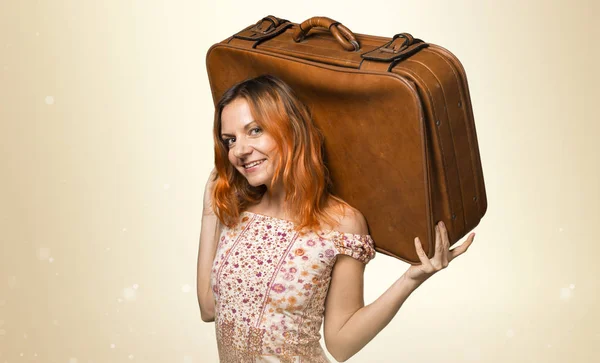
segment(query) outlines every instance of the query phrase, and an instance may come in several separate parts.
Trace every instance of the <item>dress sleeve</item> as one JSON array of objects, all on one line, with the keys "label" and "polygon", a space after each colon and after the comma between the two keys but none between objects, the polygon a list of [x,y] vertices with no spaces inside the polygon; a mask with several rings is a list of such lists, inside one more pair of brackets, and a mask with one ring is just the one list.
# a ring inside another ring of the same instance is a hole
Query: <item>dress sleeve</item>
[{"label": "dress sleeve", "polygon": [[370,235],[364,235],[340,232],[337,232],[334,241],[335,246],[339,254],[344,254],[352,257],[366,264],[375,257],[374,243]]}]

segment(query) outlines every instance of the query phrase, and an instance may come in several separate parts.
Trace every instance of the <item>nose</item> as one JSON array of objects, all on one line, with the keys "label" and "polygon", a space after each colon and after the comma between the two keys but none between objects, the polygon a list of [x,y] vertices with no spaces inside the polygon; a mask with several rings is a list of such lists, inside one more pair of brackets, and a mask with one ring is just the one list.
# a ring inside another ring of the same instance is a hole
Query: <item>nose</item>
[{"label": "nose", "polygon": [[234,156],[238,158],[241,158],[247,155],[252,151],[251,147],[248,143],[247,141],[242,138],[237,140],[236,141],[233,152]]}]

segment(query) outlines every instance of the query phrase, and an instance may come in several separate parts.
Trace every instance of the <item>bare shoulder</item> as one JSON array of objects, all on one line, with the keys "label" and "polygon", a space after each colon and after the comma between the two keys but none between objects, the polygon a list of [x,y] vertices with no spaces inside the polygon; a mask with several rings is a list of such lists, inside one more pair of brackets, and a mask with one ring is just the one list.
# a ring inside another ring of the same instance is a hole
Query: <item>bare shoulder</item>
[{"label": "bare shoulder", "polygon": [[333,229],[340,232],[365,235],[368,234],[368,226],[365,218],[363,214],[357,209],[353,207],[347,205],[343,207],[344,213],[338,217],[338,225]]}]

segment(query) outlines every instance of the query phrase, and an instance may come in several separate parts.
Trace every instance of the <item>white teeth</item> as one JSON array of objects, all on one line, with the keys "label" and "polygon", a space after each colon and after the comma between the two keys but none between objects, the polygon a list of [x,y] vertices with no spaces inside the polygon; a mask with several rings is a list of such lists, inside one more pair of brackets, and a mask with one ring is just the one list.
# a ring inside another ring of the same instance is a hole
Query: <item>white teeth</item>
[{"label": "white teeth", "polygon": [[261,161],[257,161],[249,164],[244,165],[244,168],[250,168],[263,162],[265,160],[259,160]]}]

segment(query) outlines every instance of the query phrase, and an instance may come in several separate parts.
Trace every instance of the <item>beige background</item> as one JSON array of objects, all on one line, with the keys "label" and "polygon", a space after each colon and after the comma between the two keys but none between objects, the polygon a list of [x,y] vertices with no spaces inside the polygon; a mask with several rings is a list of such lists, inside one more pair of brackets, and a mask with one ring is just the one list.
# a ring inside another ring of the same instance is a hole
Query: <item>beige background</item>
[{"label": "beige background", "polygon": [[[599,222],[600,182],[599,119],[595,111],[599,98],[598,1],[403,1],[264,1],[254,2],[214,1],[209,4],[191,1],[45,1],[1,0],[0,13],[0,363],[29,362],[85,363],[114,362],[198,363],[218,361],[214,325],[201,322],[194,288],[203,188],[213,161],[211,132],[213,109],[205,66],[207,48],[270,13],[297,23],[316,15],[333,17],[357,33],[388,36],[405,31],[451,50],[462,61],[468,75],[484,171],[489,206],[471,250],[418,289],[384,331],[349,361],[356,362],[600,362]],[[366,270],[365,302],[373,302],[409,265],[379,254]]]}]

